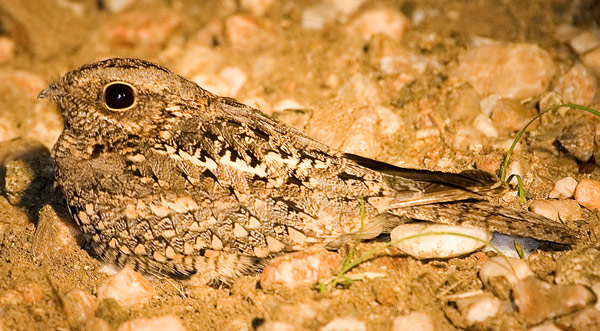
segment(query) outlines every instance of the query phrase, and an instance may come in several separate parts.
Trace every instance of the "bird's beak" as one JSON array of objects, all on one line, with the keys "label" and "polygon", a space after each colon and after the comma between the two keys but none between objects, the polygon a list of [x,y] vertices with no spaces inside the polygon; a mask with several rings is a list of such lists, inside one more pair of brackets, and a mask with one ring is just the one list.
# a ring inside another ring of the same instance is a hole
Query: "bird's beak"
[{"label": "bird's beak", "polygon": [[56,99],[66,95],[67,94],[65,90],[61,87],[60,86],[55,84],[51,84],[51,85],[40,92],[37,97],[39,99],[45,98],[50,99]]}]

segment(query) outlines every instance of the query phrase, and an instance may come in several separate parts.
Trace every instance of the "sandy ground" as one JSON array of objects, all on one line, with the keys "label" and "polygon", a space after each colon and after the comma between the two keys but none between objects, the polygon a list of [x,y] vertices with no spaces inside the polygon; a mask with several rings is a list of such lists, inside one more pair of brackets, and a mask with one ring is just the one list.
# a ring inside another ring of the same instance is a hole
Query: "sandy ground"
[{"label": "sandy ground", "polygon": [[[398,165],[458,172],[484,163],[497,170],[506,149],[482,137],[478,151],[451,144],[464,122],[451,116],[450,101],[454,87],[445,82],[447,68],[477,38],[537,44],[551,53],[560,70],[565,70],[578,58],[566,44],[556,40],[555,31],[562,23],[586,30],[598,24],[593,18],[594,3],[583,1],[455,1],[366,1],[358,12],[329,21],[323,30],[308,30],[301,27],[303,9],[315,5],[316,1],[275,1],[260,17],[270,22],[273,38],[236,48],[219,26],[226,18],[238,13],[248,14],[237,1],[136,1],[118,13],[110,13],[104,1],[28,1],[6,0],[0,3],[0,33],[14,42],[14,55],[0,66],[0,139],[9,140],[19,136],[40,141],[44,144],[4,142],[0,149],[4,187],[37,178],[37,187],[22,197],[12,195],[4,188],[0,200],[0,322],[6,330],[70,330],[60,298],[75,288],[93,294],[108,275],[100,271],[101,264],[77,244],[56,242],[57,237],[40,230],[40,224],[67,218],[61,198],[52,191],[50,160],[46,148],[50,148],[61,129],[60,118],[53,106],[34,97],[48,82],[85,63],[112,56],[137,57],[162,63],[189,78],[205,75],[210,83],[218,86],[219,71],[234,66],[246,74],[248,79],[234,96],[241,101],[252,101],[271,114],[279,101],[292,98],[304,111],[274,113],[337,148],[343,148],[347,129],[344,110],[351,102],[336,98],[338,87],[359,73],[375,81],[381,92],[373,98],[390,109],[403,125],[400,130],[373,143],[369,156]],[[258,275],[241,277],[230,288],[190,287],[169,279],[151,279],[157,294],[148,304],[129,310],[102,304],[95,315],[108,321],[113,328],[130,318],[175,314],[189,330],[251,330],[269,321],[282,320],[304,330],[318,329],[337,317],[352,316],[366,323],[368,330],[389,330],[395,317],[414,311],[427,312],[439,330],[452,330],[464,326],[447,296],[482,288],[476,272],[492,253],[477,252],[457,259],[419,261],[389,249],[378,258],[360,265],[354,272],[384,272],[386,277],[352,283],[351,287],[333,289],[322,294],[310,288],[270,293],[257,288]],[[523,167],[530,199],[544,199],[556,181],[564,177],[599,178],[597,166],[582,175],[574,158],[557,152],[552,143],[565,125],[590,118],[575,112],[550,114],[532,131],[514,157]],[[369,42],[345,34],[344,26],[364,9],[384,5],[393,7],[409,17],[425,12],[423,21],[412,25],[400,41],[381,38]],[[581,219],[571,225],[582,233],[582,245],[566,251],[541,250],[529,257],[528,263],[539,278],[553,282],[559,260],[595,243],[600,226],[597,212],[584,209]],[[406,84],[398,77],[382,76],[374,64],[380,52],[384,52],[397,46],[425,56],[435,55],[442,68],[410,75]],[[527,329],[515,309],[508,309],[471,329]],[[445,128],[440,134],[423,137],[417,135],[429,113],[434,113]],[[27,169],[8,161],[25,158],[35,171],[27,175]],[[496,202],[524,209],[529,205],[497,198]],[[498,140],[514,138],[514,131],[501,134]],[[365,250],[379,243],[362,243],[358,249]],[[534,109],[538,100],[534,99],[525,104]],[[332,124],[331,117],[343,119]],[[327,135],[320,129],[331,127]]]}]

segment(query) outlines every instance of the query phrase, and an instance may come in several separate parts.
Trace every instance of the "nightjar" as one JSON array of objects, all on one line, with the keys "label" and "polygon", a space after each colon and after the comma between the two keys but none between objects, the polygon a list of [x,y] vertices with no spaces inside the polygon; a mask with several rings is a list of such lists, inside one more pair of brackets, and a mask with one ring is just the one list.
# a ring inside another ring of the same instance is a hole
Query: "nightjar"
[{"label": "nightjar", "polygon": [[[361,239],[371,238],[413,219],[485,228],[493,231],[567,244],[575,243],[576,235],[564,225],[535,214],[492,205],[483,198],[504,191],[506,187],[493,176],[482,171],[470,170],[458,174],[402,168],[370,159],[330,149],[301,132],[231,98],[219,97],[161,66],[137,59],[114,58],[84,66],[67,74],[40,93],[40,98],[49,98],[58,104],[64,121],[64,130],[52,151],[56,169],[56,182],[62,190],[74,219],[87,236],[91,247],[104,261],[120,266],[130,264],[140,271],[158,275],[185,276],[200,274],[211,279],[229,281],[241,274],[255,271],[270,257],[317,243],[336,243],[352,234]],[[358,233],[361,217],[361,198],[364,202],[367,225]]]}]

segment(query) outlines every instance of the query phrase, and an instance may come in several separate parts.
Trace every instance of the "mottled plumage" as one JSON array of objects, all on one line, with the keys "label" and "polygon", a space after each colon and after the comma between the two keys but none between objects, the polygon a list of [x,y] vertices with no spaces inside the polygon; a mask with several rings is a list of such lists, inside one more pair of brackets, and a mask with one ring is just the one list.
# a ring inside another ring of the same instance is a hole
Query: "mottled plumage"
[{"label": "mottled plumage", "polygon": [[139,270],[150,273],[186,276],[198,273],[212,279],[229,280],[243,273],[255,271],[266,258],[283,252],[301,249],[313,243],[341,243],[336,238],[344,238],[357,231],[360,223],[360,197],[365,199],[367,225],[361,237],[370,238],[412,218],[430,221],[481,227],[500,232],[568,244],[575,242],[575,235],[563,225],[540,216],[489,204],[482,197],[504,191],[504,186],[489,174],[479,171],[468,171],[458,174],[401,168],[369,159],[332,150],[301,132],[232,99],[214,95],[163,67],[137,59],[111,59],[82,67],[67,74],[40,94],[58,103],[64,122],[64,130],[53,150],[56,167],[56,180],[64,193],[72,214],[96,251],[104,260],[118,265],[131,264]]}]

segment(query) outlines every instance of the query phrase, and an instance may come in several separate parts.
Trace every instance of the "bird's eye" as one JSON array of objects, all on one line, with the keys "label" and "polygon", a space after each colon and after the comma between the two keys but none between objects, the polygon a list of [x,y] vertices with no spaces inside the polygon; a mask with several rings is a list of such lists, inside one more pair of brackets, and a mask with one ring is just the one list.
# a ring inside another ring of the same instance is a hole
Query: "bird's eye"
[{"label": "bird's eye", "polygon": [[135,100],[135,92],[132,86],[126,83],[120,82],[114,82],[105,86],[103,96],[104,102],[109,109],[117,111],[125,110],[129,108],[134,104]]}]

